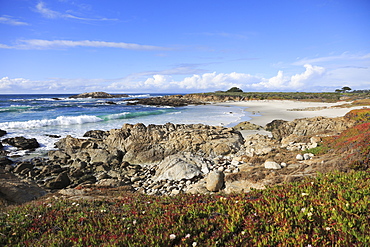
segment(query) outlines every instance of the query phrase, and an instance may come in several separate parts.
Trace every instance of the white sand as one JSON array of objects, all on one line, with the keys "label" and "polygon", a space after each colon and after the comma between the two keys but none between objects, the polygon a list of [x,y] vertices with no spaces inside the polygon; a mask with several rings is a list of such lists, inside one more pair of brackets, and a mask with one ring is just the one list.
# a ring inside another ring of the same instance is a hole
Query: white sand
[{"label": "white sand", "polygon": [[[343,104],[348,102],[329,103],[313,102],[290,101],[288,100],[261,100],[257,101],[253,101],[233,102],[223,103],[220,105],[230,105],[246,107],[246,111],[252,113],[250,122],[264,127],[268,123],[276,119],[291,121],[295,119],[302,118],[309,118],[318,116],[329,117],[338,117],[343,116],[350,111],[354,109],[360,109],[365,107],[361,106],[346,108],[330,108],[318,110],[290,111],[288,109],[304,109],[310,107],[329,107]],[[243,131],[243,134],[250,134],[259,133],[255,131]],[[267,133],[260,133],[262,134],[269,134]]]}]

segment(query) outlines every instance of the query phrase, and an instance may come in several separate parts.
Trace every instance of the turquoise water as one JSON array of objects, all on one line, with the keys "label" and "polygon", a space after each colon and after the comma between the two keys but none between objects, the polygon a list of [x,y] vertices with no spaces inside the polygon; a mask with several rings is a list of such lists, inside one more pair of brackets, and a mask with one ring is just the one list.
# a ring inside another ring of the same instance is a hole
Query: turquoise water
[{"label": "turquoise water", "polygon": [[[82,137],[85,132],[89,130],[108,130],[121,127],[125,123],[164,124],[168,122],[189,124],[196,123],[201,123],[211,125],[231,126],[241,121],[249,120],[247,113],[240,107],[230,107],[214,105],[209,105],[178,107],[159,107],[138,105],[134,106],[128,105],[126,100],[132,100],[143,97],[163,96],[163,94],[135,94],[125,98],[101,99],[70,99],[68,94],[52,95],[47,95],[0,95],[0,129],[8,131],[8,134],[2,138],[8,137],[23,136],[27,138],[36,138],[42,147],[35,151],[39,153],[45,152],[54,148],[54,143],[59,139],[50,137],[48,135],[58,135],[61,139],[67,135],[71,135],[75,137]],[[16,155],[17,152],[10,147],[5,147]],[[24,156],[24,153],[18,153]]]}]

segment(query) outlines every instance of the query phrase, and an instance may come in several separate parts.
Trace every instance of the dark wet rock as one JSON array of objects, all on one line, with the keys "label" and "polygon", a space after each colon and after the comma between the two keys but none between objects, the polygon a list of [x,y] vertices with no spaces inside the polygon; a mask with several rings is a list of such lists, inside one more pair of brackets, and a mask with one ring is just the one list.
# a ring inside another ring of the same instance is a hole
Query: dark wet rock
[{"label": "dark wet rock", "polygon": [[28,139],[22,136],[21,137],[17,137],[9,138],[4,139],[3,142],[22,150],[26,150],[30,149],[31,150],[39,147],[40,146],[39,144],[35,138],[32,138]]},{"label": "dark wet rock", "polygon": [[78,184],[87,183],[96,183],[97,179],[94,175],[90,174],[86,174],[88,175],[85,175],[78,180]]},{"label": "dark wet rock", "polygon": [[7,134],[7,132],[3,130],[0,129],[0,137],[1,137]]},{"label": "dark wet rock", "polygon": [[104,139],[109,135],[109,131],[95,130],[91,130],[89,131],[88,131],[82,136],[85,137],[100,139]]},{"label": "dark wet rock", "polygon": [[47,136],[51,138],[59,138],[62,136],[59,135],[49,134],[44,135]]},{"label": "dark wet rock", "polygon": [[0,155],[0,166],[5,166],[9,165],[13,163],[14,162],[6,157],[1,157]]},{"label": "dark wet rock", "polygon": [[59,174],[54,180],[50,181],[46,184],[46,187],[50,189],[62,189],[68,186],[71,182],[68,176],[67,172],[62,172],[64,173]]},{"label": "dark wet rock", "polygon": [[13,172],[16,173],[21,173],[23,170],[28,169],[32,169],[34,166],[31,162],[27,161],[23,162],[22,162],[18,164],[15,168]]}]

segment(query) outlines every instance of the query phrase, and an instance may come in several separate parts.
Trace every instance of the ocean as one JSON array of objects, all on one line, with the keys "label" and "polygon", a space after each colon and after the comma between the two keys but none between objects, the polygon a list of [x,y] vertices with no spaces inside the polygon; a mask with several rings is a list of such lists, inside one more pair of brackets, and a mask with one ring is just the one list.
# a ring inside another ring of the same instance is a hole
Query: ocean
[{"label": "ocean", "polygon": [[134,124],[138,123],[151,124],[164,124],[169,122],[177,124],[196,124],[200,123],[210,125],[231,127],[240,122],[249,120],[249,114],[243,107],[225,106],[212,104],[206,105],[179,107],[160,107],[140,105],[127,105],[127,100],[133,100],[137,98],[163,96],[166,94],[133,94],[125,98],[93,99],[94,98],[74,99],[68,97],[73,94],[58,94],[0,95],[0,129],[7,131],[7,135],[3,136],[1,139],[12,137],[21,136],[28,138],[36,138],[41,147],[33,151],[19,151],[12,147],[3,144],[5,149],[10,152],[10,156],[20,156],[24,157],[33,156],[44,156],[50,150],[54,150],[54,143],[65,136],[70,135],[74,137],[82,137],[84,133],[90,130],[107,130],[121,128],[122,124],[129,123]]}]

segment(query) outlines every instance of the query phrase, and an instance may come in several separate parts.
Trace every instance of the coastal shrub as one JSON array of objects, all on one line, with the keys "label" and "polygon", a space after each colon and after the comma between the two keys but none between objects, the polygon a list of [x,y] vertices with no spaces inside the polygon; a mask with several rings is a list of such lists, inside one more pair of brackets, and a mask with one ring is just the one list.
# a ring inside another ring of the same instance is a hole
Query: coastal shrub
[{"label": "coastal shrub", "polygon": [[311,153],[315,155],[315,156],[324,154],[328,152],[329,151],[329,147],[328,146],[323,144],[319,144],[317,147],[308,149],[302,152],[303,153]]},{"label": "coastal shrub", "polygon": [[76,201],[60,199],[49,199],[3,209],[0,215],[0,246],[7,246],[370,246],[370,219],[368,215],[370,206],[370,173],[366,171],[353,171],[348,173],[337,172],[323,175],[301,181],[268,188],[262,191],[255,190],[247,194],[223,195],[180,195],[172,197],[164,197],[122,193],[109,199],[99,199],[87,201]]}]

